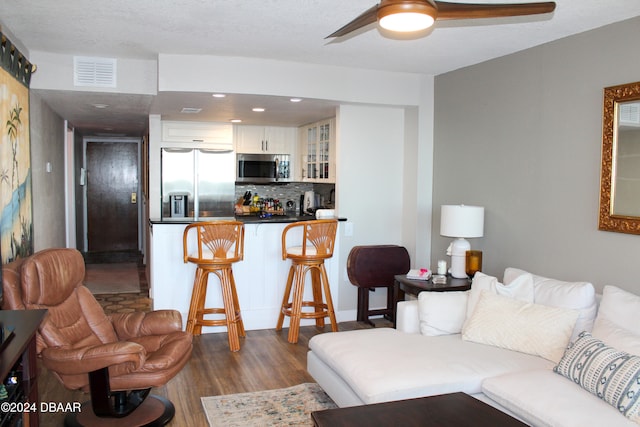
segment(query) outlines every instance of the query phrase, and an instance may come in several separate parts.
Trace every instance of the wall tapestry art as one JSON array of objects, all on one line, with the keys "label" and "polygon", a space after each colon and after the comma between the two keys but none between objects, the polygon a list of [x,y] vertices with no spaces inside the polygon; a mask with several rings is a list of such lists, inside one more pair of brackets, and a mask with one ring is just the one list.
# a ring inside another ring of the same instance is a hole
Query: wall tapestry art
[{"label": "wall tapestry art", "polygon": [[33,250],[32,198],[29,119],[29,88],[4,69],[0,69],[0,126],[2,130],[0,141],[0,224],[1,239],[0,243],[2,264],[31,255]]}]

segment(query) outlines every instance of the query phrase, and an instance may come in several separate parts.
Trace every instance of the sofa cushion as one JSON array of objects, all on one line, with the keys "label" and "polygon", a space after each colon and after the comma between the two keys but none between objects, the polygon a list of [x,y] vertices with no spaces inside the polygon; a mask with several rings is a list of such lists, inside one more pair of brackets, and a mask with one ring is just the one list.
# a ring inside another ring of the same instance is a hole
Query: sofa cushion
[{"label": "sofa cushion", "polygon": [[366,404],[462,391],[471,394],[480,392],[482,382],[485,378],[510,372],[542,368],[551,369],[554,363],[535,356],[462,340],[460,335],[427,336],[405,333],[389,328],[372,329],[321,334],[313,337],[309,342],[310,350],[323,362],[336,372]]},{"label": "sofa cushion", "polygon": [[593,327],[592,336],[602,340],[611,346],[629,353],[640,356],[640,322],[637,321],[637,317],[640,312],[640,297],[613,286],[605,286],[600,304],[600,308]]},{"label": "sofa cushion", "polygon": [[482,390],[485,395],[530,425],[538,427],[574,427],[597,426],[637,427],[637,425],[624,417],[615,409],[602,400],[582,389],[568,379],[556,374],[550,370],[533,370],[488,378],[482,383]]},{"label": "sofa cushion", "polygon": [[507,285],[500,283],[496,277],[490,276],[478,271],[474,276],[471,289],[469,292],[469,299],[467,307],[467,319],[472,315],[480,295],[483,290],[489,291],[496,294],[515,299],[527,302],[534,302],[534,296],[533,279],[531,274],[523,274],[514,279]]},{"label": "sofa cushion", "polygon": [[618,326],[631,332],[636,335],[640,335],[640,322],[638,322],[638,313],[640,313],[640,296],[638,296],[614,286],[604,286],[603,292],[597,317],[596,322],[600,319],[607,319]]},{"label": "sofa cushion", "polygon": [[618,349],[640,357],[640,336],[626,329],[622,328],[607,318],[604,318],[599,315],[595,322],[592,334],[593,337],[600,339],[609,345]]},{"label": "sofa cushion", "polygon": [[599,339],[592,337],[590,333],[584,331],[575,342],[571,344],[558,365],[554,367],[554,371],[568,378],[586,390],[607,402],[634,422],[640,423],[640,356],[634,356],[609,346]]},{"label": "sofa cushion", "polygon": [[462,339],[495,346],[543,357],[557,363],[561,358],[567,345],[579,314],[577,310],[573,310],[528,303],[494,294],[489,291],[482,291],[480,298],[471,317],[465,322],[462,333]]},{"label": "sofa cushion", "polygon": [[453,291],[455,292],[421,292],[418,296],[418,300],[420,327],[421,334],[429,336],[433,336],[453,334],[459,334],[466,318],[468,292]]},{"label": "sofa cushion", "polygon": [[580,314],[576,323],[571,339],[575,340],[580,332],[585,331],[591,332],[598,308],[598,306],[595,295],[595,290],[592,284],[588,282],[570,282],[558,280],[532,274],[522,270],[510,267],[505,269],[503,281],[507,285],[521,276],[529,274],[533,277],[534,291],[534,303],[549,306],[580,310]]}]

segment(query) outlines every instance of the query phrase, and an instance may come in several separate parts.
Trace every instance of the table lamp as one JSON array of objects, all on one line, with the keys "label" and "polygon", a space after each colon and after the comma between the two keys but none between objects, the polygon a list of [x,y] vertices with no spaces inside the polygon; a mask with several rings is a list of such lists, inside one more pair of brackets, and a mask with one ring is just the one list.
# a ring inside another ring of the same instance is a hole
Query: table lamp
[{"label": "table lamp", "polygon": [[483,236],[484,220],[484,207],[460,205],[441,205],[441,219],[440,234],[444,236],[457,238],[448,246],[447,255],[451,255],[451,266],[450,272],[453,278],[467,278],[465,264],[466,251],[470,250],[470,243],[464,238],[475,238]]}]

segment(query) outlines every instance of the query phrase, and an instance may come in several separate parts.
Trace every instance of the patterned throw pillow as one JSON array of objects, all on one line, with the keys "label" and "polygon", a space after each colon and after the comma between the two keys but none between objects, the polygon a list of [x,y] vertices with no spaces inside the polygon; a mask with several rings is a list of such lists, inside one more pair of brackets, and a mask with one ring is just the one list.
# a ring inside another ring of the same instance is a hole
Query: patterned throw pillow
[{"label": "patterned throw pillow", "polygon": [[608,346],[600,340],[592,337],[589,332],[582,332],[577,340],[568,347],[563,357],[554,369],[555,372],[568,378],[586,390],[600,398],[616,408],[633,422],[640,423],[640,356],[631,355]]}]

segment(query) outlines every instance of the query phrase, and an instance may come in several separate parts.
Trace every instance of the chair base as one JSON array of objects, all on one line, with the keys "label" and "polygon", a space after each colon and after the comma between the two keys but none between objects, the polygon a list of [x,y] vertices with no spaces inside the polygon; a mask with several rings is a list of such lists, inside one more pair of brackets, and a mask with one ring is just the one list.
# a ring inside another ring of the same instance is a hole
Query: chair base
[{"label": "chair base", "polygon": [[154,395],[149,395],[135,410],[125,417],[114,418],[108,417],[97,417],[93,411],[90,401],[84,402],[81,406],[80,412],[70,414],[66,416],[64,424],[67,427],[114,427],[118,426],[147,427],[157,427],[164,426],[172,420],[175,414],[175,407],[169,400],[163,397]]},{"label": "chair base", "polygon": [[[317,327],[325,327],[325,318],[329,318],[333,332],[338,332],[338,327],[333,306],[327,274],[322,260],[294,260],[290,269],[276,329],[278,331],[282,330],[285,316],[290,317],[288,337],[288,342],[294,344],[298,342],[300,319],[315,319]],[[303,301],[305,278],[308,271],[311,275],[312,290],[314,301]],[[313,307],[314,312],[302,311],[302,307]]]},{"label": "chair base", "polygon": [[[221,265],[201,265],[197,268],[186,327],[186,331],[194,335],[200,335],[203,326],[227,326],[229,347],[232,352],[240,351],[240,338],[246,336],[232,270],[230,263]],[[218,277],[222,293],[224,308],[205,308],[209,274],[214,274]],[[204,316],[209,314],[223,315],[224,319],[205,319]]]}]

